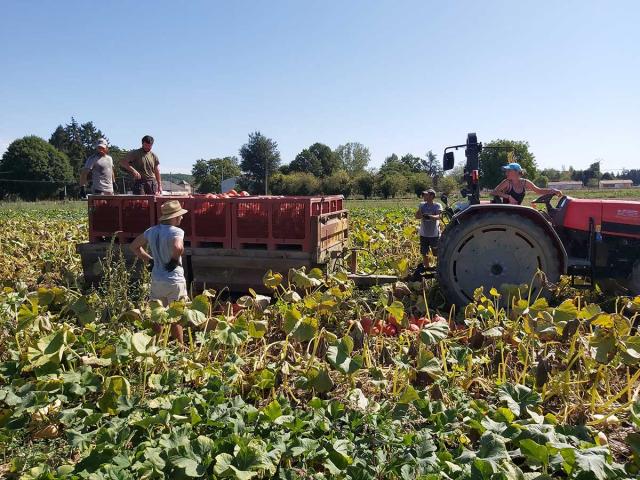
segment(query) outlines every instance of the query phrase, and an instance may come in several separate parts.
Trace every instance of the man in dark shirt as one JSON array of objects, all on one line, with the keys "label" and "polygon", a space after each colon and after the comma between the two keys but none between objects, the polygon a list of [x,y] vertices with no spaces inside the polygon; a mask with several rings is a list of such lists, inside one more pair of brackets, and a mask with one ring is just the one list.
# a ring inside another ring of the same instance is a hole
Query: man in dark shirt
[{"label": "man in dark shirt", "polygon": [[142,148],[133,150],[121,159],[120,163],[121,167],[128,171],[134,177],[133,194],[138,195],[148,194],[146,195],[161,194],[162,190],[162,186],[159,165],[159,160],[156,154],[151,151],[154,141],[153,137],[146,135],[142,138]]}]

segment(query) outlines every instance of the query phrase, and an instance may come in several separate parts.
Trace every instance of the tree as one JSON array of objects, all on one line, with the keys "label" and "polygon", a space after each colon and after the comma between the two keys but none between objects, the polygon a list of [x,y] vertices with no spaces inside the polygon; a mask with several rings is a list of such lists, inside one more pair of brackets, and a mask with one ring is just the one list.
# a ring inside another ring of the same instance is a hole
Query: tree
[{"label": "tree", "polygon": [[311,195],[318,194],[321,189],[321,183],[319,179],[310,173],[302,172],[294,172],[284,175],[285,174],[276,173],[273,177],[272,188],[274,194],[287,195]]},{"label": "tree", "polygon": [[311,173],[318,177],[324,177],[333,174],[340,166],[339,158],[335,155],[331,148],[324,144],[317,142],[299,153],[289,166],[290,171],[295,171]]},{"label": "tree", "polygon": [[420,171],[421,165],[423,160],[420,158],[408,153],[404,155],[404,156],[400,158],[400,162],[406,166],[408,172],[415,173]]},{"label": "tree", "polygon": [[540,187],[545,188],[547,187],[549,182],[549,178],[545,175],[539,174],[535,179],[535,184]]},{"label": "tree", "polygon": [[220,193],[221,181],[225,178],[240,176],[241,172],[236,156],[231,157],[215,158],[207,160],[201,159],[197,160],[192,169],[192,173],[198,193]]},{"label": "tree", "polygon": [[399,194],[406,193],[408,186],[408,182],[406,176],[400,173],[390,173],[380,178],[379,186],[381,195],[385,198],[393,197],[394,199]]},{"label": "tree", "polygon": [[598,186],[598,181],[601,179],[602,175],[600,168],[600,161],[596,161],[590,165],[588,169],[584,170],[574,170],[570,168],[572,180],[577,181],[581,181],[583,185],[590,186]]},{"label": "tree", "polygon": [[370,154],[369,149],[360,143],[354,142],[350,142],[337,147],[334,153],[342,169],[346,170],[351,175],[353,175],[365,171],[366,168],[370,161]]},{"label": "tree", "polygon": [[43,139],[36,136],[26,136],[11,143],[0,161],[0,171],[6,172],[2,175],[8,179],[33,181],[35,183],[17,182],[2,182],[1,196],[8,194],[18,194],[22,199],[31,200],[57,197],[67,184],[75,183],[73,172],[68,157]]},{"label": "tree", "polygon": [[433,182],[430,176],[425,172],[419,172],[412,175],[410,179],[411,190],[417,195],[415,196],[421,197],[423,191],[433,186]]},{"label": "tree", "polygon": [[322,180],[322,185],[323,193],[328,194],[341,194],[345,196],[349,196],[353,187],[352,177],[344,170],[339,170]]},{"label": "tree", "polygon": [[393,173],[399,173],[405,176],[409,176],[412,172],[411,168],[404,162],[403,162],[395,153],[387,157],[386,157],[383,163],[378,172],[381,177],[389,175]]},{"label": "tree", "polygon": [[362,195],[366,200],[373,194],[375,185],[375,177],[372,173],[367,171],[363,171],[355,177],[354,181],[354,185],[356,192]]},{"label": "tree", "polygon": [[240,165],[242,171],[252,192],[268,192],[268,182],[265,186],[265,173],[269,176],[276,172],[279,166],[281,160],[277,144],[274,140],[270,139],[257,131],[249,134],[248,142],[241,147],[239,152],[242,159]]},{"label": "tree", "polygon": [[[72,116],[71,123],[64,126],[60,125],[56,128],[50,138],[49,143],[59,150],[67,155],[75,176],[78,175],[87,157],[91,155],[94,151],[94,144],[101,138],[106,138],[103,132],[98,129],[91,121],[80,124]],[[114,159],[114,165],[117,165],[117,159],[123,151],[116,146],[110,146],[110,153]]]},{"label": "tree", "polygon": [[[518,162],[530,178],[535,178],[536,174],[536,164],[534,155],[529,150],[529,145],[526,141],[503,140],[495,140],[485,145],[480,155],[480,187],[493,189],[504,179],[504,173],[501,167],[507,164],[511,161]],[[489,147],[501,147],[498,149]],[[507,152],[512,152],[510,156]]]},{"label": "tree", "polygon": [[558,170],[553,168],[546,168],[541,171],[540,174],[548,178],[549,181],[560,181],[561,179],[561,171]]},{"label": "tree", "polygon": [[430,149],[426,154],[425,158],[421,159],[421,163],[420,168],[425,172],[431,177],[433,181],[433,185],[437,187],[439,178],[441,178],[443,174],[442,166],[438,160],[436,155]]},{"label": "tree", "polygon": [[298,172],[306,172],[318,177],[322,176],[322,164],[320,159],[308,149],[303,149],[289,165],[288,168],[289,173]]},{"label": "tree", "polygon": [[443,194],[449,195],[459,190],[461,185],[457,179],[455,175],[446,175],[442,177],[439,183],[439,189]]}]

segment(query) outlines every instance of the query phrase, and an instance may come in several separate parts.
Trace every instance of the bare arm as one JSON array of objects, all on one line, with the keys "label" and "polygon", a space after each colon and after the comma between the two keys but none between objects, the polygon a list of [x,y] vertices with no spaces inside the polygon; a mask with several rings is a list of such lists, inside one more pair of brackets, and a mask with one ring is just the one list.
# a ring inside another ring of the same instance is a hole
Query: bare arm
[{"label": "bare arm", "polygon": [[80,172],[79,184],[83,187],[87,185],[88,181],[88,174],[90,170],[86,168],[82,168]]},{"label": "bare arm", "polygon": [[507,199],[510,197],[506,192],[506,188],[508,184],[508,180],[505,179],[489,193],[493,196],[497,196],[502,198]]},{"label": "bare arm", "polygon": [[160,172],[159,168],[159,164],[156,164],[155,169],[154,171],[157,183],[157,193],[161,194],[162,192],[162,185]]},{"label": "bare arm", "polygon": [[137,257],[146,262],[152,261],[153,259],[146,251],[144,248],[147,244],[147,241],[143,234],[141,234],[130,244],[130,249]]},{"label": "bare arm", "polygon": [[541,188],[537,186],[529,180],[525,180],[525,189],[533,191],[539,195],[554,194],[560,196],[563,194],[560,190],[552,188]]},{"label": "bare arm", "polygon": [[435,220],[439,220],[440,218],[440,214],[423,214],[420,208],[419,207],[415,214],[415,218],[417,219],[421,219],[425,218]]},{"label": "bare arm", "polygon": [[173,239],[172,250],[172,259],[176,260],[176,261],[180,259],[180,258],[184,253],[184,247],[183,238],[179,238],[177,237]]},{"label": "bare arm", "polygon": [[127,171],[138,181],[141,177],[140,173],[129,163],[129,155],[124,155],[120,160],[120,165],[123,169]]}]

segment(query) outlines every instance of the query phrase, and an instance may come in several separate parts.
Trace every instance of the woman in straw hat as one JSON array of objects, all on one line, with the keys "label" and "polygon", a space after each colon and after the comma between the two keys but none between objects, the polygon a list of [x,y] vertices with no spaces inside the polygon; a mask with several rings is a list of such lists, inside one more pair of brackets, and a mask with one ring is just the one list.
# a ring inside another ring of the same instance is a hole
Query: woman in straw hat
[{"label": "woman in straw hat", "polygon": [[[150,299],[160,301],[165,307],[174,301],[188,298],[185,278],[181,260],[184,250],[184,232],[179,226],[183,217],[187,212],[176,199],[164,203],[161,207],[160,223],[148,229],[134,240],[130,247],[136,256],[146,262],[153,262],[151,277]],[[172,324],[171,329],[172,336],[183,344],[183,338],[182,327],[178,324]],[[156,332],[160,331],[160,325],[156,325]],[[149,247],[151,255],[144,248]]]}]

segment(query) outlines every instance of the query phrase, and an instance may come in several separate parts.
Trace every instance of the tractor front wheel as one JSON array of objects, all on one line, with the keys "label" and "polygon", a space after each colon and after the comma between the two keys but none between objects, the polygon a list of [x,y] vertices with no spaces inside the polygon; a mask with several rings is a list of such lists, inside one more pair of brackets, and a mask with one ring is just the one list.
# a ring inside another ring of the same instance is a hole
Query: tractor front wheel
[{"label": "tractor front wheel", "polygon": [[540,270],[545,272],[548,281],[555,282],[560,278],[560,269],[557,250],[547,232],[532,220],[517,212],[503,212],[479,211],[457,223],[449,225],[443,234],[439,247],[437,273],[440,285],[447,299],[452,303],[463,306],[473,301],[474,291],[479,287],[483,287],[486,294],[493,286],[500,291],[503,286],[527,284],[532,286],[533,296],[537,295],[543,287],[540,277],[535,275]]}]

